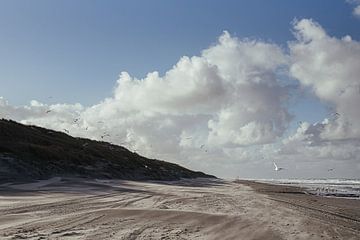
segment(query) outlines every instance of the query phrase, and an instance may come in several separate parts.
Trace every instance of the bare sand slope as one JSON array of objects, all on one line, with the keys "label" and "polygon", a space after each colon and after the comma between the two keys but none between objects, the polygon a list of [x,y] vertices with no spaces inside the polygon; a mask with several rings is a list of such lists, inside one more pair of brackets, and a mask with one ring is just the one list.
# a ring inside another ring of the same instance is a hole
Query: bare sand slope
[{"label": "bare sand slope", "polygon": [[359,239],[359,232],[356,227],[346,226],[327,221],[318,217],[315,218],[284,203],[270,199],[268,195],[255,192],[252,188],[243,184],[219,180],[197,179],[168,183],[117,181],[94,181],[75,179],[56,179],[31,184],[5,185],[0,186],[0,239],[225,239]]}]

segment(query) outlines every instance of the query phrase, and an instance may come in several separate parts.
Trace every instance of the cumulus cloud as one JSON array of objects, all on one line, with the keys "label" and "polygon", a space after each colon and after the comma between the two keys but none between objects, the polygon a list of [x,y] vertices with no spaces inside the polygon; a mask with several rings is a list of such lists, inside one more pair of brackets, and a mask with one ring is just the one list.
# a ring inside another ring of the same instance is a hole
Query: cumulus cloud
[{"label": "cumulus cloud", "polygon": [[[159,76],[157,72],[150,73],[143,79],[134,79],[126,71],[121,74],[114,91],[114,96],[93,107],[87,109],[84,113],[87,119],[96,118],[93,123],[101,119],[106,119],[108,125],[117,126],[123,139],[129,129],[134,132],[133,136],[138,148],[145,148],[150,145],[160,147],[159,152],[171,150],[175,153],[197,149],[202,145],[210,147],[234,147],[246,145],[268,143],[272,142],[282,135],[291,119],[283,102],[287,97],[287,88],[280,85],[276,78],[276,70],[284,64],[286,59],[281,49],[275,45],[262,42],[237,39],[224,32],[217,44],[203,51],[201,56],[187,57],[182,57],[176,65],[163,76]],[[160,139],[167,139],[166,143]]]},{"label": "cumulus cloud", "polygon": [[298,127],[295,133],[282,140],[282,144],[277,151],[280,157],[291,159],[297,159],[302,162],[311,161],[327,162],[331,161],[348,162],[355,164],[360,162],[360,124],[359,120],[360,114],[360,109],[358,105],[360,101],[360,43],[354,40],[349,36],[345,36],[341,38],[331,37],[326,32],[319,24],[310,19],[304,19],[294,23],[294,28],[296,40],[289,44],[290,55],[291,61],[289,69],[290,75],[298,80],[302,86],[306,87],[322,101],[325,105],[329,107],[329,114],[323,121],[315,123],[300,122]]},{"label": "cumulus cloud", "polygon": [[[150,141],[151,136],[163,135],[170,131],[171,135],[166,137],[174,146],[168,149],[185,148],[196,148],[202,144],[209,145],[213,147],[246,145],[272,142],[284,132],[290,119],[288,112],[282,104],[287,98],[287,89],[279,85],[276,78],[276,70],[285,63],[285,57],[278,46],[262,42],[243,40],[231,37],[226,31],[219,39],[219,43],[203,51],[201,57],[182,57],[177,64],[162,77],[156,72],[150,73],[143,79],[134,79],[126,71],[121,74],[114,91],[114,96],[87,110],[84,114],[89,117],[96,116],[107,119],[120,119],[132,125],[139,123],[133,130],[136,136],[142,136],[145,142],[156,142],[154,138]],[[148,126],[142,129],[144,125]]]},{"label": "cumulus cloud", "polygon": [[232,37],[228,32],[224,32],[216,44],[204,50],[200,56],[182,57],[163,77],[157,72],[149,73],[144,79],[135,79],[126,72],[122,72],[117,82],[112,96],[93,106],[85,108],[79,104],[71,105],[61,104],[49,105],[33,101],[29,106],[13,107],[2,98],[0,106],[3,114],[27,124],[37,124],[63,131],[66,128],[73,135],[100,139],[106,133],[111,133],[106,140],[125,145],[146,155],[157,157],[183,158],[186,154],[196,158],[196,154],[207,155],[208,153],[226,155],[222,147],[232,148],[273,142],[284,133],[291,119],[284,103],[287,99],[287,88],[278,83],[277,70],[286,64],[287,60],[281,48],[275,44]]},{"label": "cumulus cloud", "polygon": [[332,116],[336,114],[336,118],[324,125],[321,131],[320,137],[327,140],[334,139],[349,139],[360,138],[360,108],[355,103],[360,103],[360,43],[354,40],[349,36],[345,36],[340,39],[327,35],[323,28],[312,20],[304,19],[294,24],[297,40],[289,45],[292,63],[290,67],[290,74],[295,78],[299,80],[304,86],[309,87],[319,99],[333,108]]},{"label": "cumulus cloud", "polygon": [[326,163],[331,161],[335,161],[343,163],[346,162],[354,164],[360,163],[360,139],[342,140],[327,140],[322,138],[321,134],[324,128],[328,123],[327,119],[320,123],[311,124],[307,122],[302,123],[297,130],[296,133],[282,140],[282,144],[277,153],[278,153],[280,157],[303,162],[321,162]]},{"label": "cumulus cloud", "polygon": [[[169,70],[162,76],[157,72],[151,72],[141,79],[136,79],[126,72],[122,72],[114,87],[113,95],[90,107],[85,107],[80,104],[48,104],[35,101],[26,106],[17,107],[0,98],[0,117],[9,118],[28,124],[34,124],[62,131],[69,131],[70,135],[108,141],[125,146],[146,156],[173,161],[222,176],[226,174],[234,176],[235,164],[243,163],[239,167],[246,176],[248,169],[258,172],[258,176],[266,172],[273,172],[271,159],[295,165],[297,171],[300,163],[311,161],[316,162],[340,161],[358,163],[360,154],[360,111],[357,105],[360,101],[360,43],[347,36],[340,38],[329,36],[319,24],[309,18],[294,22],[293,30],[296,39],[288,44],[288,49],[283,49],[276,44],[260,41],[235,38],[225,31],[219,38],[217,43],[202,51],[199,56],[183,57]],[[288,112],[289,88],[278,78],[284,78],[284,74],[300,82],[301,86],[310,91],[331,110],[328,117],[317,123],[302,122],[292,134],[289,125],[293,118]],[[221,167],[223,162],[232,167]]]},{"label": "cumulus cloud", "polygon": [[208,141],[214,145],[236,146],[243,145],[262,144],[272,142],[282,135],[286,128],[291,118],[283,104],[286,100],[288,95],[287,89],[279,84],[276,73],[280,66],[286,64],[286,58],[280,48],[274,44],[252,41],[240,41],[235,38],[231,38],[226,31],[219,39],[219,44],[208,49],[203,52],[203,56],[211,64],[217,66],[221,79],[230,87],[222,108],[216,113],[215,118],[211,119],[208,124],[210,130]]}]

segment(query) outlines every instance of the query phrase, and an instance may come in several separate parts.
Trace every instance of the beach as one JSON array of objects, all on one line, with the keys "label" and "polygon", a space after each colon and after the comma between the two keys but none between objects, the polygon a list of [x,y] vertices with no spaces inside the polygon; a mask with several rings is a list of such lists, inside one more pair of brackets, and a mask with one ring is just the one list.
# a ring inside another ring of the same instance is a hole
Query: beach
[{"label": "beach", "polygon": [[232,181],[217,179],[197,179],[166,182],[138,182],[132,181],[65,178],[55,178],[33,183],[0,184],[0,239],[197,239],[359,239],[360,233],[360,201],[354,199],[332,198],[309,195],[302,188],[281,186],[242,180]]}]

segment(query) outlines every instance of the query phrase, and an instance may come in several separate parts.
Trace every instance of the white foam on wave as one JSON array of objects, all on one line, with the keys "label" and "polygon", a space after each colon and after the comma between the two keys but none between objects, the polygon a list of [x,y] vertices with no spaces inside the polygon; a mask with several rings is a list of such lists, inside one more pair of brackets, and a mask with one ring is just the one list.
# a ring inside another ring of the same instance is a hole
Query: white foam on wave
[{"label": "white foam on wave", "polygon": [[261,179],[256,181],[274,184],[293,186],[297,186],[300,187],[305,188],[308,193],[324,196],[335,197],[351,198],[360,199],[360,179]]}]

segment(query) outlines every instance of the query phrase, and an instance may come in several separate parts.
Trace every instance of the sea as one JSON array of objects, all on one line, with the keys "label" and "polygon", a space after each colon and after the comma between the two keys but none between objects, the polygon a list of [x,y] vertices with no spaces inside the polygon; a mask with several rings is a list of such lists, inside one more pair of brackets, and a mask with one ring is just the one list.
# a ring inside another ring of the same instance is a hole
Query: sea
[{"label": "sea", "polygon": [[304,188],[307,193],[321,196],[330,197],[350,198],[355,199],[360,199],[360,179],[258,179],[254,181],[269,183],[280,185],[295,186]]}]

